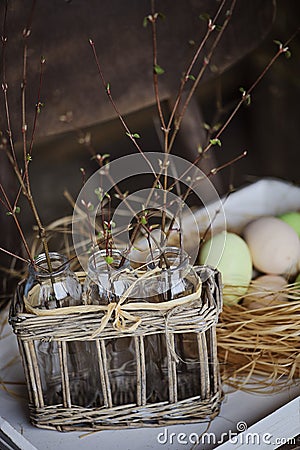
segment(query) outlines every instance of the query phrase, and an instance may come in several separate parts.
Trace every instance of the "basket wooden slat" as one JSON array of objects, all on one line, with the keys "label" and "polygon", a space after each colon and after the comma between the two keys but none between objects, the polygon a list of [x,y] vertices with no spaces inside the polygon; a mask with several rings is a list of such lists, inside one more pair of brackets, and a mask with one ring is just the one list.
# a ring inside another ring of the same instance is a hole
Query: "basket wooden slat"
[{"label": "basket wooden slat", "polygon": [[[138,328],[129,332],[116,330],[111,319],[99,335],[95,335],[104,312],[84,312],[40,317],[25,312],[21,283],[11,308],[10,321],[17,336],[25,372],[29,396],[30,421],[37,427],[64,431],[168,425],[179,423],[192,423],[212,417],[219,412],[222,396],[217,355],[216,334],[216,326],[222,305],[220,286],[220,276],[217,271],[207,267],[201,267],[198,272],[203,281],[201,297],[190,304],[179,306],[167,311],[138,311],[141,322]],[[72,377],[68,365],[69,351],[82,343],[89,343],[98,361],[91,361],[97,370],[101,395],[101,405],[96,407],[79,406],[72,401],[76,397],[73,392]],[[152,402],[147,397],[149,354],[145,351],[149,337],[162,340],[165,344],[167,365],[166,370],[168,389],[166,401]],[[49,404],[43,383],[41,374],[43,369],[37,355],[37,347],[40,342],[51,343],[58,349],[60,374],[58,382],[62,392],[61,403]],[[110,371],[107,350],[107,346],[114,340],[125,343],[131,341],[135,371],[124,392],[118,392],[118,384]],[[176,353],[178,339],[184,339],[191,336],[195,345],[190,351],[198,357],[197,372],[192,371],[189,380],[193,380],[199,391],[197,395],[189,396],[189,387],[179,370],[181,362]]]}]

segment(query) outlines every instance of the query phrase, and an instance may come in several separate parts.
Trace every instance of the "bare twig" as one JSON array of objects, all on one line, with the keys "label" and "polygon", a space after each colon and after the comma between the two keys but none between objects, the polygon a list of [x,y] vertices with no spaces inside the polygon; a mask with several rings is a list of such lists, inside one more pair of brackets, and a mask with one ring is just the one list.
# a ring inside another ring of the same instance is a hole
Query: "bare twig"
[{"label": "bare twig", "polygon": [[156,102],[158,113],[160,120],[162,129],[165,135],[165,147],[167,142],[166,139],[168,135],[169,129],[166,128],[166,124],[164,118],[161,106],[160,95],[159,97],[158,76],[158,71],[159,65],[158,67],[157,43],[157,39],[156,24],[159,14],[155,12],[155,0],[151,0],[151,14],[147,18],[151,24],[152,34],[152,43],[153,65],[153,84]]},{"label": "bare twig", "polygon": [[[253,83],[248,90],[243,92],[241,99],[236,106],[226,121],[215,136],[215,139],[218,139],[227,127],[243,104],[247,102],[252,92],[270,69],[276,61],[282,54],[287,52],[289,43],[295,38],[298,33],[299,33],[300,29],[297,29],[293,34],[286,42],[286,43],[280,46],[276,54],[273,56],[264,69]],[[202,152],[207,152],[213,144],[210,142],[205,148]]]},{"label": "bare twig", "polygon": [[[27,62],[27,46],[26,39],[30,36],[31,30],[31,24],[36,0],[33,0],[28,21],[23,33],[24,42],[23,61],[23,74],[21,87],[22,121],[23,161],[24,159],[24,174],[21,169],[17,160],[15,151],[11,125],[7,91],[8,87],[6,80],[5,67],[5,47],[7,38],[2,37],[2,42],[3,78],[2,89],[4,94],[5,112],[6,117],[9,146],[6,150],[7,157],[13,169],[20,186],[13,207],[8,200],[7,195],[5,200],[18,228],[22,241],[28,254],[28,246],[26,247],[24,240],[24,236],[21,232],[18,220],[16,220],[15,209],[21,191],[27,200],[34,217],[39,230],[39,234],[41,239],[46,257],[48,267],[50,272],[52,271],[46,234],[46,232],[41,220],[32,194],[28,170],[29,159],[27,152],[27,141],[26,104]],[[33,140],[36,122],[35,118],[30,147],[30,153],[32,150]],[[40,94],[42,76],[41,74],[38,95]],[[6,3],[5,22],[7,14],[7,1]],[[6,26],[4,21],[3,29],[4,31]],[[31,255],[29,260],[33,261]]]},{"label": "bare twig", "polygon": [[[300,29],[297,29],[286,42],[286,43],[281,45],[276,53],[270,60],[263,70],[255,80],[252,84],[249,89],[244,91],[240,100],[235,107],[225,122],[214,137],[215,140],[219,139],[225,130],[229,125],[243,104],[247,103],[250,96],[252,92],[281,55],[287,52],[289,43],[293,40],[300,31]],[[193,161],[193,165],[196,165],[207,151],[214,145],[213,140],[210,140],[206,147],[202,150],[198,157]],[[184,177],[189,173],[190,168],[188,168],[181,176],[176,182],[180,181]],[[171,190],[174,186],[174,182],[170,187]],[[231,164],[229,163],[227,166]]]},{"label": "bare twig", "polygon": [[[213,176],[220,171],[229,166],[231,166],[235,163],[243,158],[247,156],[247,151],[244,151],[244,152],[229,161],[218,167],[212,169],[199,180],[194,180],[192,184],[188,186],[188,188],[182,197],[182,201],[185,202],[192,191],[196,186],[197,182],[201,182],[204,178],[209,178]],[[176,217],[179,213],[179,209],[177,213],[178,214],[175,214],[170,223],[166,236],[169,237],[170,233],[171,232],[175,222],[176,218]],[[171,185],[173,186],[176,184],[174,183]]]},{"label": "bare twig", "polygon": [[[181,110],[179,115],[175,121],[175,127],[171,136],[167,151],[170,152],[173,146],[176,137],[179,130],[186,111],[191,99],[193,96],[206,70],[209,65],[211,59],[231,19],[232,15],[236,2],[236,0],[232,0],[232,2],[229,10],[227,11],[226,18],[221,29],[212,45],[210,50],[203,60],[203,64],[197,76]],[[215,25],[213,22],[209,22],[208,28],[208,32],[212,32],[209,30],[214,30]]]},{"label": "bare twig", "polygon": [[[189,103],[201,79],[220,40],[229,22],[236,0],[233,0],[222,29],[215,40],[208,55],[204,58],[204,62],[200,71],[191,89],[179,115],[176,120],[174,120],[177,113],[182,97],[184,87],[191,76],[191,72],[209,37],[216,27],[216,22],[225,4],[225,0],[223,0],[217,11],[213,20],[209,19],[208,24],[207,31],[204,37],[200,43],[184,76],[181,82],[175,103],[169,119],[168,125],[166,126],[162,113],[158,90],[158,80],[156,71],[154,70],[154,85],[155,97],[161,124],[161,128],[164,134],[164,150],[166,154],[170,153],[174,143],[177,134]],[[146,18],[152,23],[153,65],[155,70],[157,63],[156,23],[159,16],[155,11],[155,0],[151,0],[152,10],[152,14]],[[167,157],[166,155],[164,164],[163,177],[164,178],[163,185],[164,192],[167,192]],[[162,230],[165,231],[166,223],[166,213],[164,209],[162,212]],[[175,126],[169,143],[169,134],[174,121],[174,126]]]},{"label": "bare twig", "polygon": [[16,254],[13,253],[8,250],[1,247],[0,246],[0,251],[5,253],[24,262],[27,263],[28,263],[28,260],[25,259]]},{"label": "bare twig", "polygon": [[153,167],[151,163],[146,156],[137,142],[135,134],[131,132],[121,114],[118,109],[116,104],[112,96],[110,86],[106,81],[103,74],[99,60],[96,50],[94,41],[92,39],[88,39],[90,44],[93,52],[94,57],[101,80],[107,95],[115,111],[125,130],[127,135],[141,154],[149,166],[154,176],[156,175]]},{"label": "bare twig", "polygon": [[[181,81],[177,96],[170,116],[167,128],[170,129],[172,125],[173,120],[177,112],[182,96],[184,88],[189,79],[190,79],[192,70],[202,51],[206,42],[213,31],[215,30],[216,22],[225,4],[226,0],[222,0],[217,12],[215,15],[213,20],[208,21],[207,31],[204,37],[200,43],[185,74]],[[170,147],[169,151],[172,149]]]}]

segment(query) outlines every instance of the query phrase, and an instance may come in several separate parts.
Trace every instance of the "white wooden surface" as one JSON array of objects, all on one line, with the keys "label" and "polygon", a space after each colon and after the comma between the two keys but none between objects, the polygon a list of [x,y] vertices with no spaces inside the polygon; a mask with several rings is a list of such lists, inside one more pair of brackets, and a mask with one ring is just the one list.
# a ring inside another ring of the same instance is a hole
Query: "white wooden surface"
[{"label": "white wooden surface", "polygon": [[288,443],[292,444],[294,439],[300,432],[300,396],[277,410],[238,435],[233,437],[233,441],[229,441],[217,447],[218,450],[232,450],[233,448],[241,450],[256,449],[259,447],[262,450],[268,450],[271,448],[276,448],[284,444]]}]

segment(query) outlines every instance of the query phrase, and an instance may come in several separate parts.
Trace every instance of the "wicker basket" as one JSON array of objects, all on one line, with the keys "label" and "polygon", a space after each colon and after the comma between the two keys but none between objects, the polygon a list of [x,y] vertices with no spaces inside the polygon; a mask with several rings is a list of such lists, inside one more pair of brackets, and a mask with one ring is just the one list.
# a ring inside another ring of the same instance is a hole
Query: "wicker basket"
[{"label": "wicker basket", "polygon": [[[139,311],[140,323],[135,330],[124,332],[115,328],[111,317],[100,334],[96,335],[99,325],[104,313],[84,310],[85,306],[78,312],[72,314],[37,316],[26,312],[22,292],[23,284],[19,285],[11,308],[10,322],[17,337],[26,377],[29,399],[30,419],[33,424],[38,427],[62,431],[81,430],[93,430],[148,426],[160,426],[170,424],[200,422],[218,414],[222,398],[222,394],[217,356],[216,327],[222,304],[220,289],[220,273],[208,267],[198,267],[197,271],[203,281],[202,285],[201,298],[188,304],[171,308],[167,311],[153,310]],[[67,362],[70,349],[81,342],[88,342],[93,346],[97,361],[89,361],[98,371],[102,405],[95,407],[79,406],[72,401],[74,393]],[[166,342],[167,363],[166,374],[168,388],[166,401],[150,402],[147,396],[147,371],[150,366],[144,344],[149,337],[158,336]],[[132,339],[135,362],[135,375],[126,387],[125,398],[119,401],[118,387],[112,378],[108,363],[107,346],[113,339],[122,342],[128,338]],[[62,401],[58,404],[47,404],[47,396],[42,386],[40,365],[37,355],[37,344],[41,342],[54,342],[58,349],[60,377],[58,381],[61,385]],[[198,396],[190,397],[189,387],[179,375],[178,368],[183,361],[178,359],[176,343],[180,336],[184,337],[192,335],[197,348],[193,350],[198,359],[196,384],[199,388]]]}]

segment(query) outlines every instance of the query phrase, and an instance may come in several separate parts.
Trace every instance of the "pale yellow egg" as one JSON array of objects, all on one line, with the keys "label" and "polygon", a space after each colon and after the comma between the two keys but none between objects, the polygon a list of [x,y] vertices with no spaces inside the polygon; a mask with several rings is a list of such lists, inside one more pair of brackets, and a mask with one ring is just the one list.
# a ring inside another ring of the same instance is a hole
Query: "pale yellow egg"
[{"label": "pale yellow egg", "polygon": [[250,252],[244,240],[238,234],[223,231],[207,241],[202,247],[200,253],[200,264],[207,264],[216,268],[221,272],[223,287],[223,298],[224,304],[236,304],[242,296],[246,293],[252,276],[252,264]]}]

